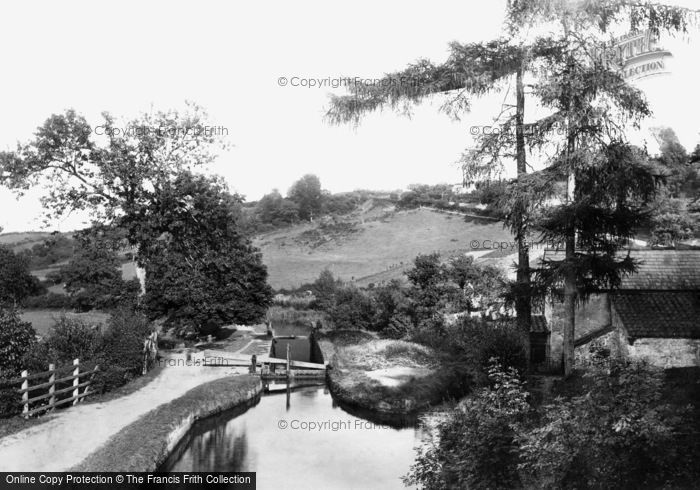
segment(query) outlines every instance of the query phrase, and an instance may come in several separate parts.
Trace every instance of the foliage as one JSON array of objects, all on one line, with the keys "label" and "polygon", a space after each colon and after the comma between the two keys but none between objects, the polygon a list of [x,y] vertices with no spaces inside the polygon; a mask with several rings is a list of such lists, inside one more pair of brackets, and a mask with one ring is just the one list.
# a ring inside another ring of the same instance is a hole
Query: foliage
[{"label": "foliage", "polygon": [[416,461],[405,479],[406,484],[420,485],[424,488],[435,489],[472,488],[510,489],[520,486],[517,464],[518,426],[527,416],[530,409],[527,392],[515,369],[504,369],[494,358],[489,365],[490,386],[469,397],[456,408],[447,420],[439,424],[436,438],[420,448]]},{"label": "foliage", "polygon": [[526,481],[535,483],[540,488],[648,488],[675,487],[687,477],[692,465],[693,456],[675,433],[682,425],[681,413],[666,404],[662,396],[663,373],[642,363],[618,359],[597,361],[586,375],[591,384],[591,390],[568,399],[558,398],[542,408],[541,421],[534,427],[522,433],[520,443],[521,471]]},{"label": "foliage", "polygon": [[665,196],[654,210],[651,220],[652,226],[651,233],[652,231],[651,245],[669,246],[674,247],[681,241],[692,238],[695,225],[694,220],[691,218],[683,201]]},{"label": "foliage", "polygon": [[74,307],[74,300],[69,296],[64,294],[60,294],[52,292],[48,292],[46,295],[32,296],[25,299],[23,303],[24,307],[30,309],[66,309]]},{"label": "foliage", "polygon": [[267,224],[274,228],[292,224],[299,220],[299,205],[292,200],[283,198],[276,189],[262,197],[255,208],[255,216],[257,220],[263,224]]},{"label": "foliage", "polygon": [[121,272],[120,263],[116,253],[100,240],[94,240],[87,238],[82,240],[74,257],[64,266],[60,270],[60,275],[65,283],[65,289],[69,294],[77,311],[88,311],[94,308],[101,309],[107,309],[116,307],[120,305],[132,305],[136,303],[140,288],[138,280],[123,281]]},{"label": "foliage", "polygon": [[272,298],[272,291],[266,282],[267,272],[259,252],[241,232],[238,226],[240,196],[228,194],[224,184],[218,179],[183,173],[153,196],[149,203],[138,211],[127,223],[131,239],[140,245],[139,257],[146,269],[146,292],[144,302],[151,317],[165,316],[167,325],[198,332],[209,319],[220,325],[231,323],[254,323],[263,316]]},{"label": "foliage", "polygon": [[152,327],[145,315],[131,308],[123,307],[113,311],[104,329],[91,325],[80,319],[68,317],[64,314],[56,319],[47,336],[40,342],[34,344],[31,350],[27,352],[22,361],[23,366],[30,371],[45,371],[49,363],[53,363],[58,367],[71,364],[77,357],[83,365],[98,364],[100,369],[91,386],[91,390],[98,392],[106,392],[123,385],[140,374],[142,369],[142,353],[144,339],[152,332]]},{"label": "foliage", "polygon": [[336,295],[342,284],[340,280],[335,278],[330,270],[326,268],[327,269],[322,270],[317,279],[310,286],[310,290],[313,294],[315,299],[312,304],[314,308],[326,311],[329,311],[332,307],[334,303]]},{"label": "foliage", "polygon": [[144,339],[151,333],[152,327],[145,315],[132,309],[123,308],[113,312],[100,340],[99,354],[95,358],[101,369],[95,380],[94,389],[99,392],[109,391],[126,383],[142,373],[143,363],[142,351]]},{"label": "foliage", "polygon": [[0,372],[6,372],[11,376],[19,373],[23,368],[22,363],[22,359],[32,347],[35,342],[36,334],[30,323],[21,321],[18,311],[14,308],[0,308]]},{"label": "foliage", "polygon": [[[194,104],[188,104],[185,111],[154,111],[122,124],[107,112],[102,114],[103,119],[98,126],[108,142],[102,146],[97,143],[94,129],[83,116],[71,109],[61,114],[53,114],[36,130],[34,139],[27,144],[19,145],[16,151],[0,153],[0,183],[14,190],[20,195],[31,186],[44,185],[46,192],[41,199],[48,217],[59,217],[73,211],[90,210],[101,222],[114,222],[119,215],[131,215],[135,206],[142,205],[149,200],[152,189],[157,189],[183,171],[200,167],[213,161],[216,147],[226,147],[221,137],[212,131],[206,131],[207,113]],[[126,133],[122,128],[133,129]]]},{"label": "foliage", "polygon": [[335,297],[334,305],[329,310],[329,318],[337,329],[353,329],[374,330],[375,307],[371,298],[353,286],[340,289]]},{"label": "foliage", "polygon": [[40,243],[33,245],[31,249],[25,249],[20,253],[28,259],[29,267],[31,270],[46,268],[52,265],[65,260],[70,259],[73,255],[74,242],[72,238],[58,232],[54,232],[51,236]]},{"label": "foliage", "polygon": [[311,220],[320,214],[322,207],[322,191],[320,181],[318,177],[311,174],[307,174],[293,184],[288,193],[288,198],[292,201],[297,204],[298,208],[299,217],[304,220]]},{"label": "foliage", "polygon": [[[22,398],[19,392],[13,388],[4,389],[0,388],[0,418],[8,418],[19,414],[22,410]],[[0,376],[0,386],[3,382],[4,378]]]},{"label": "foliage", "polygon": [[526,343],[524,338],[525,334],[510,320],[493,321],[480,318],[462,317],[453,328],[449,330],[449,337],[452,342],[451,350],[457,357],[462,359],[466,362],[474,364],[477,369],[485,370],[491,359],[495,358],[507,369],[514,368],[521,372],[525,372],[527,361]]},{"label": "foliage", "polygon": [[0,245],[0,305],[5,304],[16,305],[20,303],[28,296],[33,295],[40,294],[43,289],[37,278],[30,274],[28,261],[25,256],[15,254],[9,246]]},{"label": "foliage", "polygon": [[684,435],[690,422],[685,409],[669,405],[663,395],[663,372],[642,362],[608,357],[593,359],[586,369],[582,383],[568,386],[568,396],[560,396],[541,406],[530,406],[527,393],[515,370],[507,370],[493,362],[489,367],[490,385],[461,403],[438,427],[437,434],[420,449],[406,481],[429,489],[466,488],[541,488],[545,489],[574,488],[687,488],[698,478],[697,459],[700,448],[695,440]]},{"label": "foliage", "polygon": [[94,359],[100,348],[100,333],[99,329],[78,318],[70,318],[62,313],[56,320],[43,342],[46,348],[46,355],[45,364],[54,363],[58,366],[71,363],[76,357],[82,362]]}]

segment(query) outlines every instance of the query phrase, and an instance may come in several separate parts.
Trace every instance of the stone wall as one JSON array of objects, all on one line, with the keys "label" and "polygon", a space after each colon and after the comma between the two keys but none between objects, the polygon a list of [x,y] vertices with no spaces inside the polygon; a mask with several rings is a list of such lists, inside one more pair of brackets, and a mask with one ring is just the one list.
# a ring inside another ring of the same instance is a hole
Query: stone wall
[{"label": "stone wall", "polygon": [[627,346],[627,351],[629,356],[635,358],[645,358],[652,364],[663,368],[700,366],[700,339],[669,339],[644,338],[635,340],[632,344]]},{"label": "stone wall", "polygon": [[[590,333],[601,329],[611,325],[610,300],[608,294],[593,295],[588,301],[577,308],[576,317],[575,338],[578,339]],[[551,330],[549,350],[549,354],[552,359],[560,359],[562,354],[563,338],[563,327],[565,319],[564,303],[559,301],[547,301],[545,305],[545,315],[547,323]]]}]

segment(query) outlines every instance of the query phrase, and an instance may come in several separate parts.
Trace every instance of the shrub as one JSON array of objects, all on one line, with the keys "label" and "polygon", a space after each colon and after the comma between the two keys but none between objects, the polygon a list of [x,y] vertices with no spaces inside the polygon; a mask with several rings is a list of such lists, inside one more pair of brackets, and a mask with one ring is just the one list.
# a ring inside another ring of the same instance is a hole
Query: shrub
[{"label": "shrub", "polygon": [[66,309],[73,308],[73,300],[67,295],[49,292],[45,295],[33,296],[26,298],[23,303],[26,308],[35,309],[41,309],[45,308],[50,309]]},{"label": "shrub", "polygon": [[523,334],[512,321],[494,321],[469,317],[462,317],[455,325],[448,327],[448,343],[445,348],[451,350],[454,354],[468,362],[474,363],[478,368],[485,369],[489,364],[491,358],[497,358],[501,364],[507,368],[514,368],[521,372],[525,371],[527,364],[526,340]]},{"label": "shrub", "polygon": [[21,395],[16,388],[4,388],[1,383],[6,382],[7,378],[0,376],[0,418],[8,418],[18,414],[22,411]]},{"label": "shrub", "polygon": [[130,381],[141,373],[143,366],[143,340],[151,333],[152,328],[147,318],[140,312],[128,308],[124,308],[114,312],[109,319],[106,329],[102,336],[99,356],[97,356],[97,361],[100,366],[100,371],[96,377],[95,384],[95,391],[109,391]]},{"label": "shrub", "polygon": [[32,346],[36,341],[36,333],[30,323],[21,321],[18,311],[13,308],[0,308],[0,371],[6,371],[11,374],[19,373],[22,369],[21,360],[28,353]]},{"label": "shrub", "polygon": [[[82,361],[86,361],[94,358],[99,349],[100,334],[98,329],[89,325],[79,318],[69,318],[65,314],[61,314],[51,328],[48,335],[45,340],[48,351],[47,352],[48,358],[45,363],[53,362],[59,365],[71,363],[74,359],[78,358]],[[42,370],[46,370],[45,366]]]},{"label": "shrub", "polygon": [[663,372],[640,362],[633,362],[623,359],[594,360],[585,376],[591,384],[585,393],[567,399],[559,398],[543,408],[541,423],[522,434],[520,447],[521,471],[525,478],[539,488],[686,488],[690,482],[697,482],[700,472],[697,467],[698,445],[694,437],[684,438],[682,433],[687,431],[688,421],[684,413],[667,404],[663,397]]},{"label": "shrub", "polygon": [[160,349],[164,349],[168,350],[176,348],[177,344],[177,341],[171,338],[162,337],[158,337],[158,348]]},{"label": "shrub", "polygon": [[372,300],[368,296],[358,289],[351,287],[347,287],[339,290],[336,295],[335,303],[329,312],[330,318],[336,328],[345,329],[357,329],[372,330],[375,311]]},{"label": "shrub", "polygon": [[199,329],[200,334],[204,336],[210,335],[215,336],[220,332],[221,324],[212,319],[207,319],[202,325]]},{"label": "shrub", "polygon": [[410,472],[404,479],[406,483],[436,490],[460,488],[474,488],[507,489],[521,487],[517,468],[518,426],[528,415],[530,409],[523,383],[514,369],[505,369],[492,358],[488,369],[491,386],[469,398],[453,411],[445,421],[439,424],[436,437],[420,448],[418,456]]}]

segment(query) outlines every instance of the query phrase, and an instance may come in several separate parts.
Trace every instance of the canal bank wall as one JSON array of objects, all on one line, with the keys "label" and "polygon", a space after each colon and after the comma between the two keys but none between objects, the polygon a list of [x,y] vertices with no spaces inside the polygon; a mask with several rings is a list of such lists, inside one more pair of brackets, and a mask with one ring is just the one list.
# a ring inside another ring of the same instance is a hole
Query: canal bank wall
[{"label": "canal bank wall", "polygon": [[162,465],[178,444],[188,433],[196,421],[239,406],[252,405],[258,402],[262,391],[262,382],[258,376],[248,375],[229,376],[206,383],[187,392],[183,396],[157,407],[120,431],[105,444],[69,471],[152,472]]},{"label": "canal bank wall", "polygon": [[319,334],[315,339],[324,358],[329,364],[326,380],[330,391],[335,399],[346,406],[370,411],[380,416],[412,416],[447,399],[461,397],[468,391],[467,378],[457,369],[447,368],[438,354],[431,349],[414,343],[396,340],[380,339],[368,332],[351,330],[340,330]]}]

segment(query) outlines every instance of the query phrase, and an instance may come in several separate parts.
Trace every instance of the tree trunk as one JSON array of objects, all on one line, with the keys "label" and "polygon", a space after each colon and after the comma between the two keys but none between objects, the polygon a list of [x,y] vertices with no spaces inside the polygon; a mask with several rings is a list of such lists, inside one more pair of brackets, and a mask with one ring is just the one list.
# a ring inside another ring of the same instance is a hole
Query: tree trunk
[{"label": "tree trunk", "polygon": [[[518,264],[516,278],[517,293],[515,304],[518,326],[524,334],[526,345],[526,352],[528,369],[530,365],[530,341],[531,319],[530,277],[529,262],[529,251],[527,241],[527,232],[524,220],[524,214],[519,210],[516,223],[516,240],[518,247]],[[524,67],[524,60],[516,74],[516,139],[517,173],[519,177],[527,172],[526,163],[526,155],[524,131],[523,125],[524,121],[525,99],[523,77]]]},{"label": "tree trunk", "polygon": [[564,290],[565,296],[564,300],[565,320],[563,331],[563,355],[564,373],[565,379],[569,377],[573,369],[574,363],[574,346],[575,324],[576,298],[576,279],[575,272],[572,266],[575,252],[575,233],[569,233],[566,238],[566,246],[565,250],[566,258],[566,262],[568,266],[564,280]]},{"label": "tree trunk", "polygon": [[[573,370],[575,358],[575,348],[574,344],[575,332],[575,320],[577,292],[576,283],[576,273],[574,267],[576,244],[576,231],[574,217],[570,216],[565,238],[565,258],[567,266],[564,279],[564,302],[565,320],[563,328],[563,361],[564,377],[568,378]],[[575,199],[575,170],[570,167],[567,188],[567,203],[572,204]],[[567,143],[567,158],[569,162],[575,148],[575,138],[570,132]]]},{"label": "tree trunk", "polygon": [[[574,217],[570,215],[565,234],[565,258],[567,266],[564,279],[564,303],[565,319],[563,327],[563,365],[564,377],[568,378],[573,370],[575,358],[575,349],[574,345],[575,329],[576,297],[577,293],[576,282],[576,274],[574,267],[576,243],[576,231]],[[567,204],[572,205],[575,200],[575,167],[572,162],[576,145],[576,138],[575,133],[572,129],[571,118],[569,114],[567,125],[567,137],[566,160],[569,167],[569,172],[567,186]],[[566,88],[568,95],[567,114],[572,110],[573,87],[569,83]],[[566,38],[569,38],[569,26],[566,17],[563,21]],[[569,55],[567,70],[573,72],[573,58]]]}]

